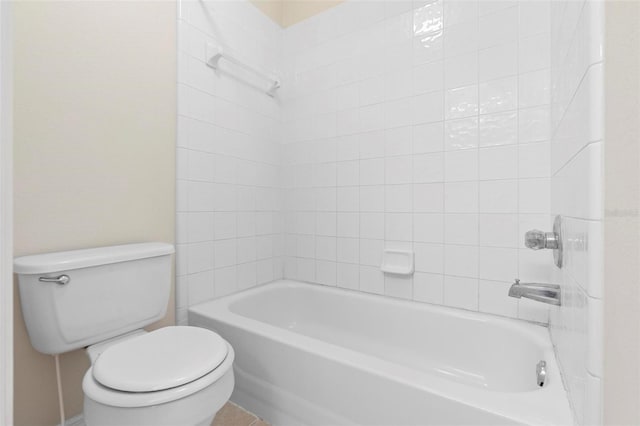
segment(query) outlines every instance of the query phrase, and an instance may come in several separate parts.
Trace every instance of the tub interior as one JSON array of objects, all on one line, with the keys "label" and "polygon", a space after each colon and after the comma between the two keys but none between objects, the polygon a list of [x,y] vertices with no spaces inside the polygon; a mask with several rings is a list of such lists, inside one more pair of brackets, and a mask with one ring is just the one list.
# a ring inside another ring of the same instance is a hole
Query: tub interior
[{"label": "tub interior", "polygon": [[445,315],[436,308],[408,302],[389,303],[380,301],[380,297],[355,295],[347,291],[331,292],[310,286],[277,287],[241,298],[231,303],[228,309],[235,314],[341,347],[357,351],[425,373],[439,376],[459,383],[492,391],[509,392],[525,392],[539,389],[535,379],[536,364],[544,358],[544,348],[537,342],[522,335],[521,329],[508,321],[500,322],[483,320],[482,316],[448,311]]}]

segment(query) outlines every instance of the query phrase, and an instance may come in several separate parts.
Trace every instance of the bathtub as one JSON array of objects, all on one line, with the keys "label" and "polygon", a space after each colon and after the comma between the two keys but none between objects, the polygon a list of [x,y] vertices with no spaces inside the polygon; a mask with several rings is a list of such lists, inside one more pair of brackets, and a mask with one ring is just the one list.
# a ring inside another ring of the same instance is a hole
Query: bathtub
[{"label": "bathtub", "polygon": [[[274,425],[494,425],[518,424],[541,425],[571,425],[573,421],[547,329],[533,324],[488,315],[371,295],[319,285],[288,281],[278,281],[191,307],[189,311],[189,324],[217,331],[235,348],[236,357],[234,368],[237,383],[231,399]],[[536,380],[536,364],[543,359],[547,365],[547,382],[540,388]]]}]

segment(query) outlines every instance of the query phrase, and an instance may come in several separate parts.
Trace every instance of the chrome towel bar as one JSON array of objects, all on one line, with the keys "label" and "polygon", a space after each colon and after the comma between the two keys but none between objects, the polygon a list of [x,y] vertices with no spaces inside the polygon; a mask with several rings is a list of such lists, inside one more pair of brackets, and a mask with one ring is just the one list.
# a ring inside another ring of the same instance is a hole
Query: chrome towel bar
[{"label": "chrome towel bar", "polygon": [[248,65],[239,59],[225,51],[222,47],[212,45],[208,43],[206,45],[206,64],[213,69],[219,69],[219,62],[224,59],[249,72],[263,79],[267,80],[269,84],[265,89],[265,93],[270,97],[274,97],[276,91],[280,88],[281,84],[278,79],[268,75],[261,71],[253,67]]}]

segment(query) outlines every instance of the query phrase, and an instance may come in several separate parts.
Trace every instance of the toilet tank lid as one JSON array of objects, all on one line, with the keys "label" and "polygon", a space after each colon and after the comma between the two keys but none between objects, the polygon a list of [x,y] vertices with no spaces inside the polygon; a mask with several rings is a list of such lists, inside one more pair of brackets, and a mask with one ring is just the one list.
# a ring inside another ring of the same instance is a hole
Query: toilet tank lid
[{"label": "toilet tank lid", "polygon": [[174,248],[171,244],[159,242],[150,242],[148,243],[138,243],[85,249],[41,254],[18,257],[14,259],[14,273],[21,274],[37,274],[57,272],[122,262],[174,254]]}]

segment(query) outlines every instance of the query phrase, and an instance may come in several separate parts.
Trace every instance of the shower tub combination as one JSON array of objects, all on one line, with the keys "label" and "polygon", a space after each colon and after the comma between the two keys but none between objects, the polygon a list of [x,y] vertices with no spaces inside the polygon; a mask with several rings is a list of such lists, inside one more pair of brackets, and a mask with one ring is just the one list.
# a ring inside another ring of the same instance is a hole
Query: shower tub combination
[{"label": "shower tub combination", "polygon": [[[427,424],[448,425],[568,425],[573,423],[552,345],[546,328],[532,324],[476,313],[371,295],[323,286],[290,281],[278,281],[189,308],[189,324],[214,330],[230,342],[236,352],[235,368],[236,386],[231,399],[275,425],[423,425]],[[546,382],[541,388],[537,382],[536,366],[542,360],[546,361]]]}]

